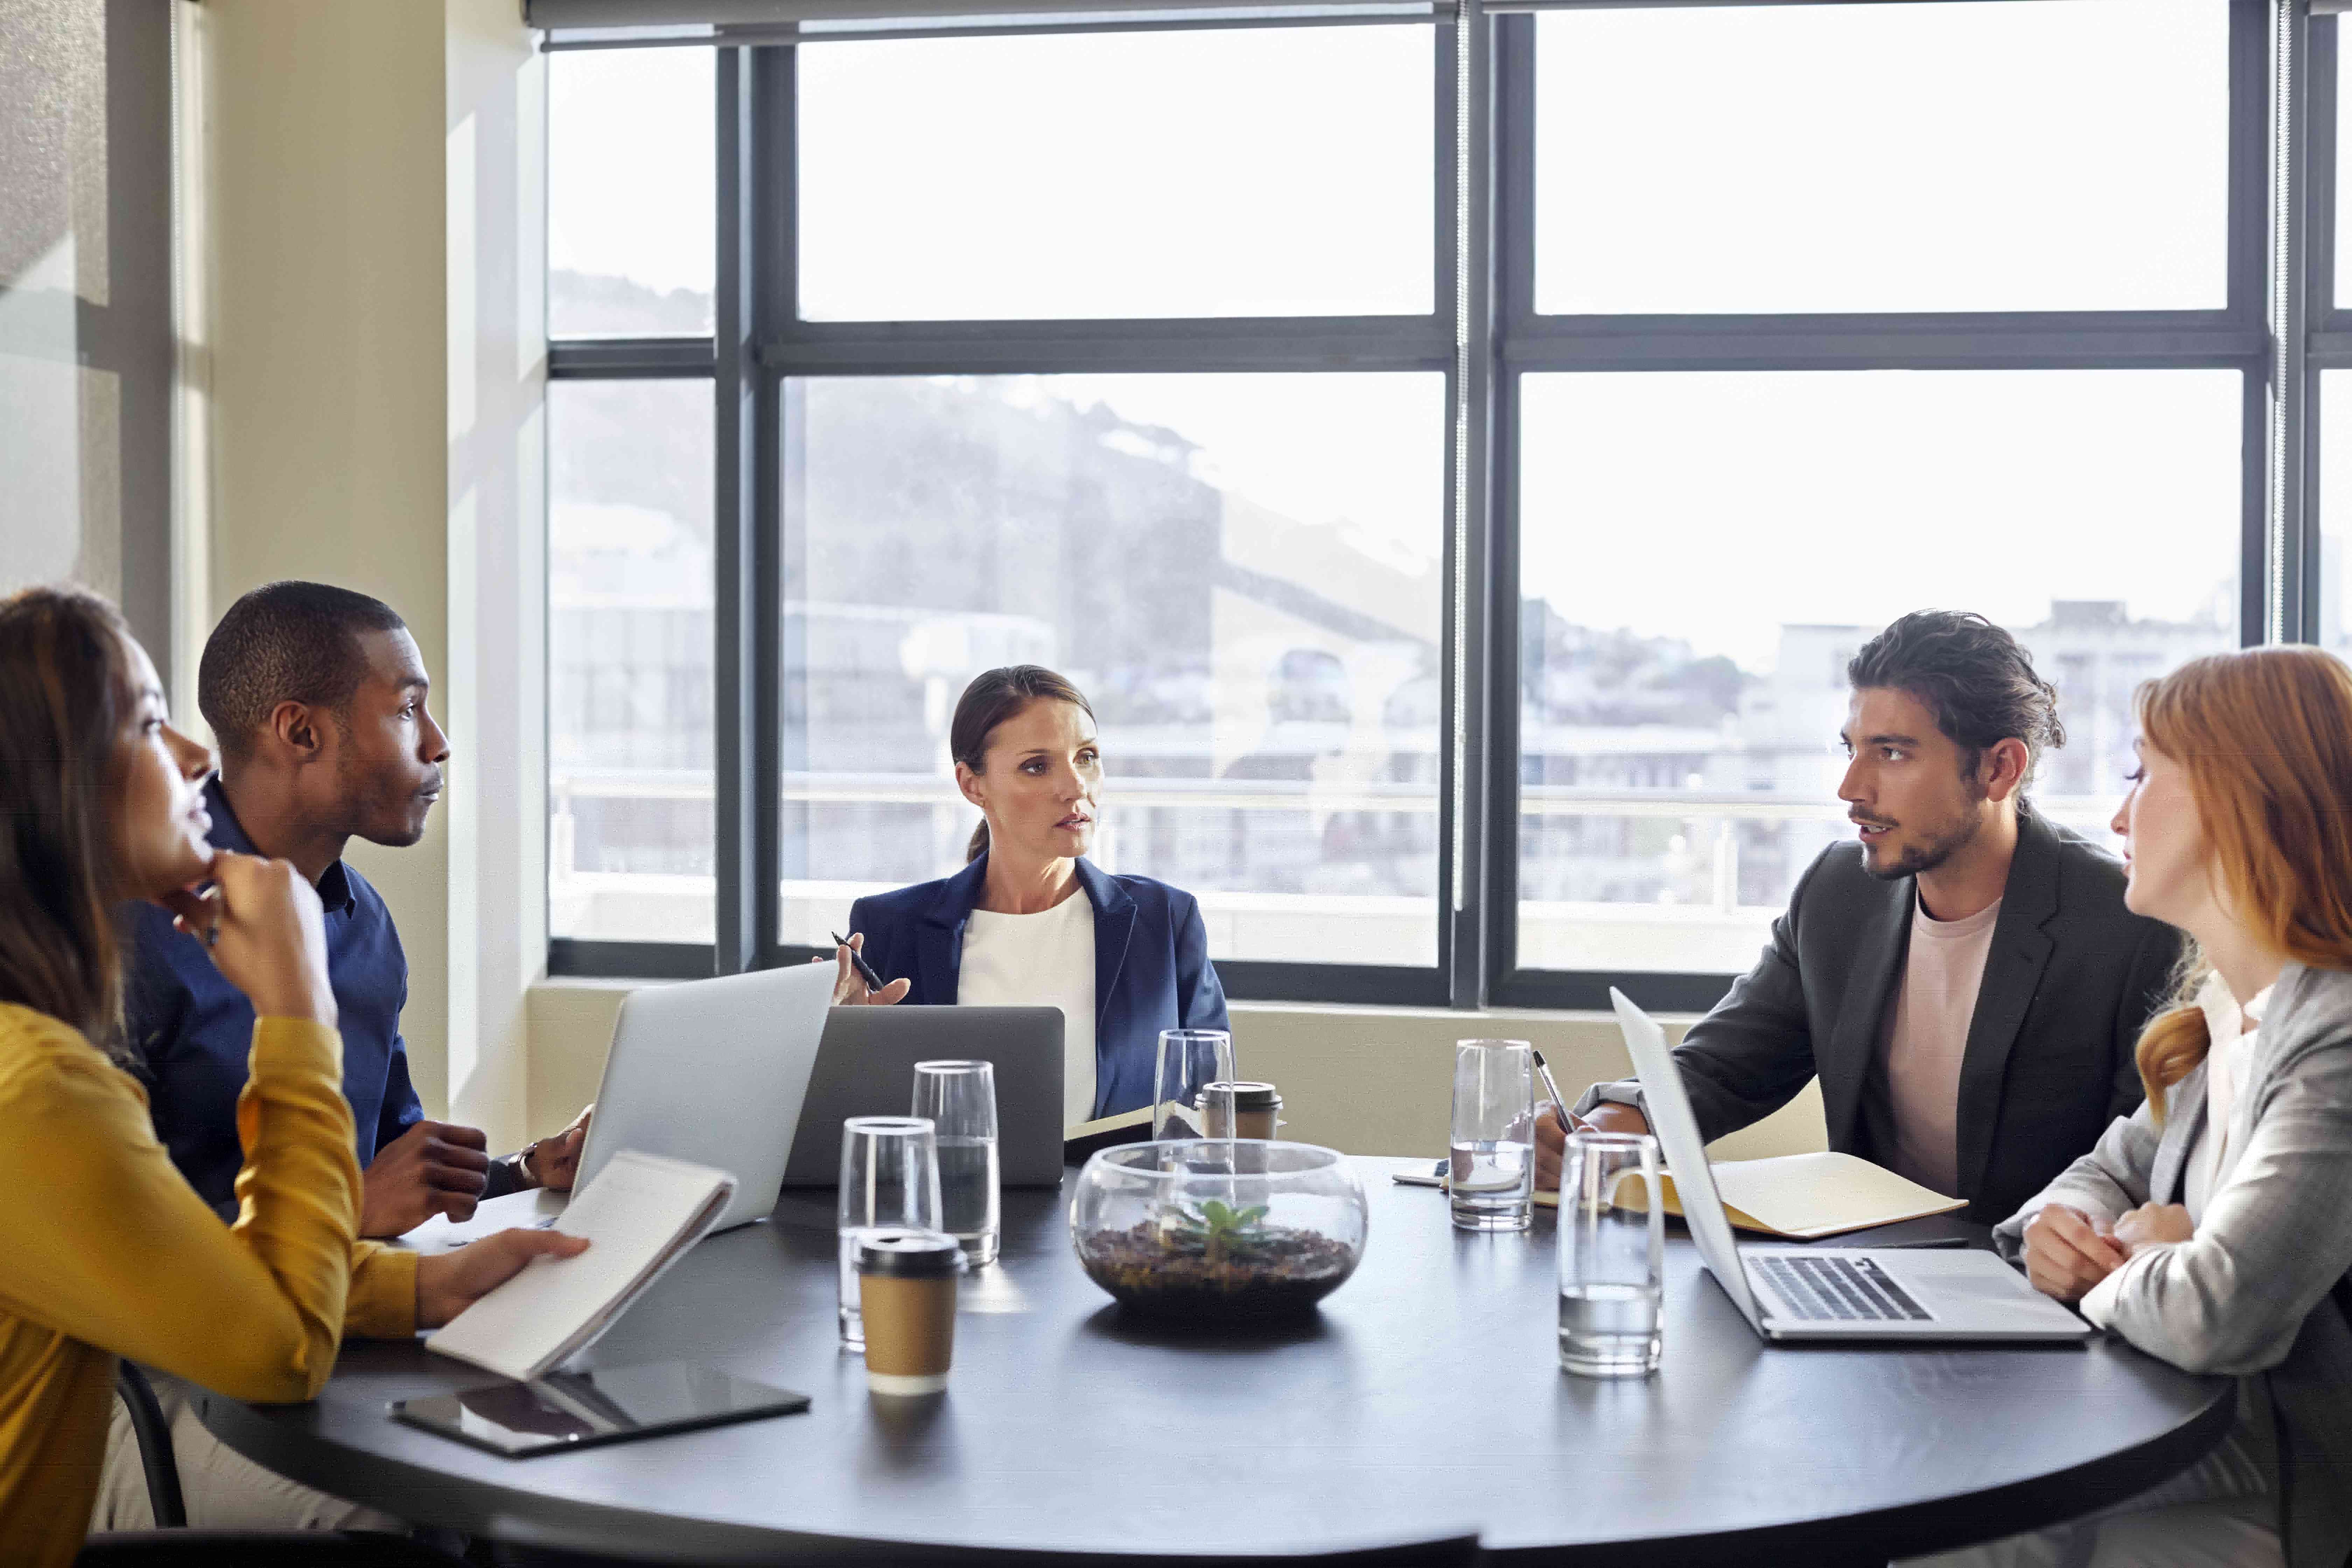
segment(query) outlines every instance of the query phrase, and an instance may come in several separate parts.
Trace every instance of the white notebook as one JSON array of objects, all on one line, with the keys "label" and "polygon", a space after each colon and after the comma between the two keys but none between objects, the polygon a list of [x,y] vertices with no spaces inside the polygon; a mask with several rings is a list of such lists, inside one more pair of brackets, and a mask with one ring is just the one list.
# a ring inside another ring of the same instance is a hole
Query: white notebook
[{"label": "white notebook", "polygon": [[539,1258],[426,1338],[427,1348],[520,1381],[540,1377],[595,1341],[658,1276],[707,1232],[728,1204],[736,1184],[729,1173],[633,1151],[617,1152],[589,1186],[575,1195],[551,1227],[592,1241],[587,1251],[567,1259]]}]

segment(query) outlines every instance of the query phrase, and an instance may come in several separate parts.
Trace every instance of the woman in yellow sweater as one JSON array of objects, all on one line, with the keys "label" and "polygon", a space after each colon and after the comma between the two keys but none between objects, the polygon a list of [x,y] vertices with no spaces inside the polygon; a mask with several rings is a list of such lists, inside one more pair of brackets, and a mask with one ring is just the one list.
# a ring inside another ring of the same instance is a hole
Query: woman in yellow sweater
[{"label": "woman in yellow sweater", "polygon": [[[442,1322],[540,1254],[568,1255],[584,1245],[550,1232],[510,1232],[435,1259],[355,1241],[360,1189],[318,898],[288,863],[210,851],[200,785],[212,766],[209,752],[172,730],[153,667],[110,605],[77,589],[32,589],[0,602],[0,1558],[11,1563],[68,1564],[79,1550],[100,1473],[117,1356],[126,1356],[240,1399],[292,1402],[314,1397],[329,1377],[342,1333],[397,1338]],[[253,1004],[257,1017],[248,1084],[236,1108],[245,1163],[235,1184],[241,1212],[227,1228],[186,1184],[154,1136],[142,1089],[118,1064],[121,963],[111,910],[131,898],[165,902]]]}]

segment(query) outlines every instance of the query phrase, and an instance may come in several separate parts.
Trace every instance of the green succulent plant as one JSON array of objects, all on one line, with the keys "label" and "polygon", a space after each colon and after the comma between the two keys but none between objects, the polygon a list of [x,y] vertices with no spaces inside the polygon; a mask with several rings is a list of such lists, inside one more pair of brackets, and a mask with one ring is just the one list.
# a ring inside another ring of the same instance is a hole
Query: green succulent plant
[{"label": "green succulent plant", "polygon": [[1259,1223],[1269,1211],[1264,1204],[1240,1209],[1215,1199],[1205,1200],[1197,1211],[1179,1209],[1167,1223],[1167,1235],[1181,1245],[1199,1247],[1211,1264],[1222,1262],[1238,1253],[1244,1253],[1264,1241],[1264,1228]]}]

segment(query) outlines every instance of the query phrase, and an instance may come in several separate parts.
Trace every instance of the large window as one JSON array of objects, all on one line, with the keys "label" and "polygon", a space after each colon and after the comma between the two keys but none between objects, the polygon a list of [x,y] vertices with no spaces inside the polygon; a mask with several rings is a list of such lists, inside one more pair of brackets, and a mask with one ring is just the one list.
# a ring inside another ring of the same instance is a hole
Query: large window
[{"label": "large window", "polygon": [[[2019,634],[2060,690],[2070,737],[2034,784],[2042,810],[2098,835],[2121,789],[2135,683],[2199,654],[2277,636],[2341,640],[2342,527],[2305,524],[2279,469],[2318,413],[2280,389],[2264,264],[2279,189],[2333,202],[2333,97],[2305,144],[2271,104],[2275,50],[2332,89],[2333,23],[2275,35],[2259,0],[1924,0],[1912,4],[1619,6],[1416,24],[1039,30],[777,44],[561,50],[551,58],[551,966],[577,973],[685,973],[796,960],[824,945],[857,896],[953,871],[976,816],[954,788],[946,723],[971,676],[1009,661],[1051,664],[1091,695],[1108,774],[1095,858],[1195,892],[1237,997],[1594,1005],[1612,981],[1661,1005],[1703,1005],[1745,966],[1803,866],[1835,837],[1844,660],[1889,617],[1927,605],[1979,610]],[[2326,233],[2309,255],[2314,328],[2335,325]],[[2267,177],[2268,143],[2315,171],[2299,184]]]}]

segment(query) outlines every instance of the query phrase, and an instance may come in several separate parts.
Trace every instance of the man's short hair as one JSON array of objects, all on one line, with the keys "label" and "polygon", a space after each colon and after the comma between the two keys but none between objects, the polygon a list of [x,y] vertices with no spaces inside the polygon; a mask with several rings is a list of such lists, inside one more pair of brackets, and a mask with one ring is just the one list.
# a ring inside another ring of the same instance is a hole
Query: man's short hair
[{"label": "man's short hair", "polygon": [[1853,689],[1885,688],[1903,690],[1930,710],[1941,732],[1961,749],[1963,773],[1973,775],[1985,751],[2005,739],[2017,738],[2027,747],[2029,779],[2043,751],[2063,747],[2066,735],[2057,714],[2057,690],[2035,672],[2030,654],[2009,632],[1977,614],[1928,610],[1904,615],[1864,646],[1848,664],[1847,675]]},{"label": "man's short hair", "polygon": [[278,703],[292,700],[341,715],[368,670],[359,639],[363,633],[403,629],[405,624],[391,607],[372,596],[328,584],[291,580],[268,584],[245,594],[228,610],[208,637],[199,666],[197,703],[226,757],[244,756]]}]

